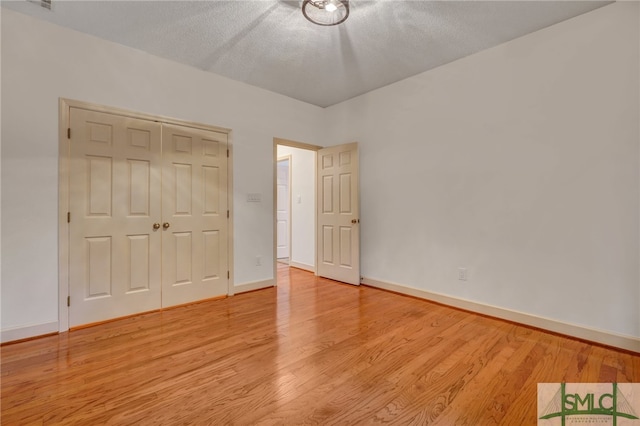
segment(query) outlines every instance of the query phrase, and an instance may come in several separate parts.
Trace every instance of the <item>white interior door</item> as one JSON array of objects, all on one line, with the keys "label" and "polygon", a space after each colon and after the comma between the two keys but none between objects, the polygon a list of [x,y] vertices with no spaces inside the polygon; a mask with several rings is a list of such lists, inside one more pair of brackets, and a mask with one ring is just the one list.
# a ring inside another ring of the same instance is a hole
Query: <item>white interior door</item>
[{"label": "white interior door", "polygon": [[160,175],[156,172],[160,167],[161,127],[159,123],[76,108],[70,108],[70,158],[69,289],[70,299],[69,322],[70,327],[161,308],[160,272],[161,229],[154,229],[154,224],[159,222],[161,217]]},{"label": "white interior door", "polygon": [[70,128],[69,147],[69,293],[70,297],[69,326],[73,327],[227,294],[228,290],[227,134],[219,132],[197,129],[73,107],[69,111]]},{"label": "white interior door", "polygon": [[360,285],[360,253],[359,206],[358,151],[357,142],[344,145],[336,146],[320,149],[317,154],[317,271],[318,275],[351,284]]},{"label": "white interior door", "polygon": [[277,248],[277,259],[284,259],[290,257],[290,169],[291,162],[290,158],[284,158],[277,161],[277,205],[276,210]]},{"label": "white interior door", "polygon": [[175,125],[164,124],[162,129],[163,151],[162,184],[163,188],[162,215],[162,248],[163,252],[162,271],[162,307],[171,306],[228,294],[228,265],[227,238],[228,233],[227,206],[227,134]]}]

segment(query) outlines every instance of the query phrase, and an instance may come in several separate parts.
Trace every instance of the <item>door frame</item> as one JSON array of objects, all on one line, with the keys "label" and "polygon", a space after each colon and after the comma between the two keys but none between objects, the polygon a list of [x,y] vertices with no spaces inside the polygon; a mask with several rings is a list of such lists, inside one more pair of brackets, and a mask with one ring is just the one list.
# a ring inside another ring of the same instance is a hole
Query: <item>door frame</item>
[{"label": "door frame", "polygon": [[70,109],[75,107],[109,114],[154,121],[205,130],[220,132],[228,135],[227,146],[228,150],[227,171],[227,203],[229,212],[227,249],[228,253],[228,267],[229,274],[227,295],[234,295],[233,220],[233,154],[232,133],[231,129],[163,116],[148,114],[130,110],[96,104],[65,98],[59,98],[59,108],[58,193],[58,318],[58,331],[63,332],[69,330],[69,308],[67,304],[69,293],[69,253],[70,245],[67,215],[69,211],[70,193],[69,189],[70,175],[68,130],[70,126]]},{"label": "door frame", "polygon": [[[291,189],[292,169],[292,155],[286,155],[281,157],[277,157],[276,165],[282,161],[288,161],[288,166],[287,170],[288,174],[287,181],[287,188],[288,218],[287,224],[288,226],[287,233],[288,243],[287,241],[289,254],[288,258],[290,264],[292,249],[292,237],[291,233],[292,227],[291,221],[292,215],[292,193]],[[278,238],[276,233],[276,262],[278,258],[277,255],[277,246]],[[277,216],[277,208],[278,198],[275,199],[276,209],[276,214]],[[277,231],[277,222],[278,220],[276,216],[276,229]],[[277,184],[277,174],[276,176],[276,186]],[[276,196],[277,198],[277,187],[276,189]],[[277,166],[276,168],[276,174],[277,172]]]},{"label": "door frame", "polygon": [[[320,146],[291,140],[273,137],[273,154],[272,158],[273,180],[273,253],[273,276],[274,286],[277,286],[277,201],[277,179],[278,145],[318,152],[317,151],[324,148]],[[314,272],[317,276],[317,252],[314,256],[315,261]],[[317,211],[314,215],[314,230],[317,226]],[[317,199],[317,185],[314,184],[314,199]],[[317,177],[316,165],[314,163],[314,182]],[[291,253],[292,244],[290,244],[290,263],[292,252]],[[290,172],[292,167],[292,163],[290,163]],[[292,221],[290,220],[290,230]],[[315,246],[313,251],[316,251]],[[290,238],[292,237],[290,233]]]}]

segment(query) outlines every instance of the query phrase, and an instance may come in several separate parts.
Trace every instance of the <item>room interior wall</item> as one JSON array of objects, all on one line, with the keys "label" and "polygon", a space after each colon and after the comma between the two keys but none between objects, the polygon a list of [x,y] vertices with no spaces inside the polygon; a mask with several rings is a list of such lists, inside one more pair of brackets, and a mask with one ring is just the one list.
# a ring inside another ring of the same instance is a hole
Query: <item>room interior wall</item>
[{"label": "room interior wall", "polygon": [[[272,152],[274,135],[317,143],[323,130],[316,117],[324,111],[320,108],[279,95],[48,23],[2,8],[2,286],[2,337],[19,335],[9,331],[24,329],[33,334],[57,330],[58,304],[58,101],[60,97],[218,126],[232,129],[234,212],[234,257],[235,285],[273,281],[272,258]],[[247,193],[261,193],[261,203],[247,203]],[[256,255],[262,256],[262,266],[255,266]]]},{"label": "room interior wall", "polygon": [[291,251],[291,265],[314,271],[315,269],[315,161],[316,155],[314,151],[279,145],[278,150],[278,156],[291,155]]},{"label": "room interior wall", "polygon": [[[637,2],[618,2],[328,108],[324,122],[330,122],[328,142],[360,141],[361,183],[362,273],[368,279],[570,324],[630,337],[640,351],[639,201],[639,15]],[[466,268],[467,281],[459,280],[459,268]]]},{"label": "room interior wall", "polygon": [[[370,278],[636,338],[640,337],[640,152],[638,6],[635,2],[619,2],[324,110],[252,87],[2,9],[1,43],[2,159],[1,329],[5,330],[54,324],[57,320],[57,254],[58,97],[62,97],[232,128],[234,191],[235,281],[237,285],[272,280],[273,240],[272,136],[328,145],[354,141],[360,142],[362,274]],[[246,193],[262,193],[262,203],[246,203]],[[457,280],[459,267],[467,268],[467,281]],[[262,267],[255,266],[256,254],[263,257]]]},{"label": "room interior wall", "polygon": [[[1,263],[2,255],[2,243],[1,245],[2,237],[2,207],[1,209],[2,191],[1,179],[2,173],[2,134],[1,130],[2,126],[2,85],[0,84],[0,331],[1,329],[2,307],[1,298],[2,300],[2,278],[2,261]],[[2,44],[2,9],[0,6],[0,48]],[[0,82],[2,81],[2,56],[0,52]]]}]

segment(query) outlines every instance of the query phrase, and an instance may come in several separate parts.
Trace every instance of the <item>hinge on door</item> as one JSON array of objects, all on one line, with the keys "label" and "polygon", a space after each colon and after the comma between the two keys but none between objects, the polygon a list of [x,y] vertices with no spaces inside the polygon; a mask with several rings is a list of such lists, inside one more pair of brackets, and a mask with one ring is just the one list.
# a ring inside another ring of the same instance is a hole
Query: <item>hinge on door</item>
[{"label": "hinge on door", "polygon": [[227,210],[227,218],[231,217],[230,216],[230,212],[231,211]]},{"label": "hinge on door", "polygon": [[70,307],[70,296],[68,296],[67,299],[67,306]]},{"label": "hinge on door", "polygon": [[230,279],[230,271],[228,271],[227,274],[227,278]]},{"label": "hinge on door", "polygon": [[67,215],[67,223],[70,223],[71,215],[70,217],[70,212],[68,212]]},{"label": "hinge on door", "polygon": [[229,158],[230,154],[230,152],[228,148],[227,150],[227,158]]},{"label": "hinge on door", "polygon": [[67,130],[67,136],[69,140],[71,137],[71,130],[69,127]]}]

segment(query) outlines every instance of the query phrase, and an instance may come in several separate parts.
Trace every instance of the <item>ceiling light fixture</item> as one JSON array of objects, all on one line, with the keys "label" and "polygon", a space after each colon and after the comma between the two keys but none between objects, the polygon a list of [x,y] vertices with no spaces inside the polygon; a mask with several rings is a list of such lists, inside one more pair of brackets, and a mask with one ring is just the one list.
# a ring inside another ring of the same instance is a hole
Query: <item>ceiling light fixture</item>
[{"label": "ceiling light fixture", "polygon": [[349,0],[304,0],[302,6],[302,12],[306,19],[315,24],[323,26],[330,26],[337,25],[345,21],[349,15]]}]

